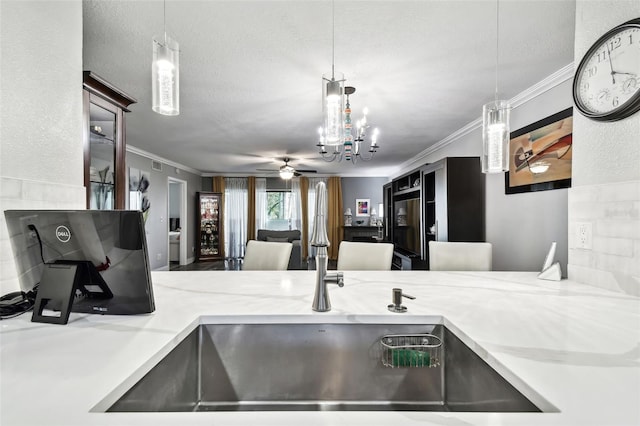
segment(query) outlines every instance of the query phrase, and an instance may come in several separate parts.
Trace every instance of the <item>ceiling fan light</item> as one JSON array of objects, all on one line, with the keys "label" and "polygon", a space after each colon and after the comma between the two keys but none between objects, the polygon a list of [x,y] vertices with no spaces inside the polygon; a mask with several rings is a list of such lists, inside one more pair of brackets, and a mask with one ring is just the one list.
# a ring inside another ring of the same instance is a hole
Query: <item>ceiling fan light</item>
[{"label": "ceiling fan light", "polygon": [[293,178],[294,174],[294,172],[289,170],[281,170],[280,173],[280,177],[285,180],[288,180]]},{"label": "ceiling fan light", "polygon": [[281,178],[285,180],[288,180],[293,178],[295,171],[295,169],[291,166],[287,165],[280,167],[279,173]]}]

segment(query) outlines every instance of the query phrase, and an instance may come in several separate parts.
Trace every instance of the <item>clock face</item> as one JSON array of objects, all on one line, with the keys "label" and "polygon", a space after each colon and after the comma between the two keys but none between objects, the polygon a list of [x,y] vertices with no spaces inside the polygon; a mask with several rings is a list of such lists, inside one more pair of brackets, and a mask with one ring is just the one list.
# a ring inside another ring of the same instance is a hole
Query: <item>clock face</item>
[{"label": "clock face", "polygon": [[595,43],[589,50],[578,67],[574,82],[574,99],[577,107],[585,115],[596,120],[617,120],[628,116],[640,109],[640,18],[621,25],[608,32]]}]

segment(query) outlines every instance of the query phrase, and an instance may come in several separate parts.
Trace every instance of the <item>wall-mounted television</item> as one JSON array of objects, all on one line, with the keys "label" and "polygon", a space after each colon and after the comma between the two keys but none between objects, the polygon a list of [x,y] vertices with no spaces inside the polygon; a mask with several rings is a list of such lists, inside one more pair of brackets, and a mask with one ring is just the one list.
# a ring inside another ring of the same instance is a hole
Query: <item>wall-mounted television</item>
[{"label": "wall-mounted television", "polygon": [[[149,313],[155,310],[143,216],[140,211],[111,210],[8,210],[4,212],[21,289],[24,293],[35,290],[42,292],[41,284],[45,281],[49,292],[65,287],[75,291],[69,303],[71,312],[126,315]],[[53,302],[49,309],[62,309]]]},{"label": "wall-mounted television", "polygon": [[421,225],[420,202],[420,198],[411,198],[403,200],[395,201],[394,206],[393,242],[395,249],[408,255],[421,255]]}]

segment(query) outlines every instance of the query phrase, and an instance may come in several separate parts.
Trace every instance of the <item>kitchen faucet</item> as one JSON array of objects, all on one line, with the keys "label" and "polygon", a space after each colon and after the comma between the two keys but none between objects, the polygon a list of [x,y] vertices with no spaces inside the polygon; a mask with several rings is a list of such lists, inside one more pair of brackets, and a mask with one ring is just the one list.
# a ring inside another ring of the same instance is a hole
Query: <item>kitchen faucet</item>
[{"label": "kitchen faucet", "polygon": [[315,214],[311,245],[316,248],[316,283],[315,292],[312,309],[319,312],[326,312],[332,310],[327,287],[327,283],[336,283],[340,288],[344,286],[343,272],[327,273],[327,265],[328,259],[327,252],[327,248],[330,244],[327,234],[325,217],[327,208],[326,196],[326,187],[324,182],[319,182],[316,186]]}]

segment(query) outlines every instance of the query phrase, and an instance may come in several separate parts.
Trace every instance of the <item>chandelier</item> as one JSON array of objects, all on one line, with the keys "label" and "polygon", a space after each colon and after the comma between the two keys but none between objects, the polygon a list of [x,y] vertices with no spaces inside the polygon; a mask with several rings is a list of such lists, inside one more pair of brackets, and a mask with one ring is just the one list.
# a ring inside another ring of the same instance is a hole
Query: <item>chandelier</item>
[{"label": "chandelier", "polygon": [[[356,91],[354,87],[345,86],[345,79],[343,74],[335,71],[335,0],[332,0],[332,60],[331,73],[323,74],[322,79],[323,127],[319,129],[319,140],[318,144],[319,152],[324,160],[329,162],[337,160],[343,160],[350,161],[354,164],[360,159],[367,161],[372,159],[378,148],[377,142],[378,130],[374,129],[371,139],[371,143],[367,155],[362,149],[368,127],[365,110],[363,118],[356,123],[356,132],[355,139],[352,130],[351,111],[348,97]],[[346,106],[343,100],[346,94]],[[329,146],[331,151],[326,151]]]},{"label": "chandelier", "polygon": [[[367,120],[368,111],[366,107],[363,111],[363,117],[356,121],[355,137],[354,138],[349,96],[357,90],[353,87],[347,86],[343,89],[346,96],[346,105],[344,111],[344,120],[341,131],[343,135],[343,139],[340,143],[336,143],[328,138],[324,128],[319,128],[319,141],[317,145],[320,154],[324,160],[329,162],[336,161],[351,161],[354,165],[360,160],[365,161],[369,161],[373,158],[379,147],[377,141],[380,131],[376,128],[372,131],[368,150],[364,151],[363,145],[364,145],[368,130],[370,127]],[[331,149],[330,151],[326,150],[328,145]]]}]

